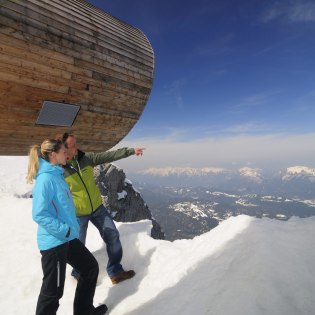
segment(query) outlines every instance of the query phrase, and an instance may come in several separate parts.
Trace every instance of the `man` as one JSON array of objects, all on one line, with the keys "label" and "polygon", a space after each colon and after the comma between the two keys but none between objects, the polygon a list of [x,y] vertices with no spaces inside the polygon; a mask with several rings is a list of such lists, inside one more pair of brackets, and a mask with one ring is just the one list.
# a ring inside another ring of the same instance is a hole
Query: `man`
[{"label": "man", "polygon": [[[144,148],[123,148],[113,151],[109,151],[100,153],[84,152],[80,150],[75,138],[72,134],[65,133],[61,138],[67,149],[68,157],[68,161],[66,165],[64,174],[65,179],[69,186],[73,197],[76,208],[76,214],[80,222],[80,229],[79,238],[81,242],[85,244],[88,225],[90,220],[98,230],[105,243],[108,256],[107,272],[113,284],[132,278],[136,273],[132,270],[125,271],[121,265],[122,253],[122,248],[119,233],[111,216],[102,203],[100,191],[94,179],[93,172],[94,166],[118,160],[135,154],[138,156],[142,155]],[[78,279],[80,275],[74,269],[71,274]]]}]

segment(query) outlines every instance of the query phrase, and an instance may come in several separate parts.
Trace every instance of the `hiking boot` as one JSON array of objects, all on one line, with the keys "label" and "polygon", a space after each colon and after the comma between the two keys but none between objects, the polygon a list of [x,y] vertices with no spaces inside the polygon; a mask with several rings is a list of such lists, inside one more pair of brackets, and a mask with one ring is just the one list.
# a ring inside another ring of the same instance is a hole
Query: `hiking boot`
[{"label": "hiking boot", "polygon": [[92,311],[88,314],[91,315],[104,315],[107,311],[108,309],[106,305],[104,304],[102,304],[96,307],[93,307]]},{"label": "hiking boot", "polygon": [[118,274],[110,278],[113,284],[118,284],[118,283],[131,278],[135,276],[135,272],[134,270],[130,270],[128,271],[122,271]]}]

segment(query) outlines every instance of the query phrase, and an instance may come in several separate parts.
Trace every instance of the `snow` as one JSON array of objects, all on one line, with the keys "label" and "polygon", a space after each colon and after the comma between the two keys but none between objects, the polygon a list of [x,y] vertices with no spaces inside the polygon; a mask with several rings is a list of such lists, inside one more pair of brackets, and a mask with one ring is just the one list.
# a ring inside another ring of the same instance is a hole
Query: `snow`
[{"label": "snow", "polygon": [[240,168],[239,171],[240,175],[250,179],[259,183],[260,183],[263,181],[263,177],[261,173],[263,171],[260,169],[256,168],[242,167],[244,168]]},{"label": "snow", "polygon": [[239,198],[239,196],[235,195],[233,195],[221,192],[211,192],[213,193],[209,193],[216,196],[220,196],[220,195],[232,198]]},{"label": "snow", "polygon": [[304,166],[294,166],[292,167],[288,167],[286,172],[290,175],[301,174],[306,174],[315,176],[315,169],[313,168],[308,167]]},{"label": "snow", "polygon": [[[315,304],[315,253],[314,249],[315,229],[315,217],[305,218],[292,218],[287,221],[272,220],[267,218],[259,219],[243,215],[235,217],[231,217],[209,232],[190,240],[179,240],[172,242],[152,239],[149,235],[152,223],[148,220],[132,223],[117,224],[124,249],[123,265],[136,271],[136,277],[113,287],[105,273],[106,256],[104,247],[96,229],[91,225],[88,234],[87,245],[99,262],[100,272],[95,298],[95,304],[106,302],[112,315],[178,315],[228,315],[232,314],[253,315],[269,314],[274,315],[305,315],[314,314]],[[30,191],[30,186],[24,183],[26,164],[24,159],[12,159],[0,157],[0,205],[2,213],[0,227],[0,280],[1,284],[0,297],[0,314],[34,314],[42,276],[40,256],[36,243],[36,225],[31,218],[31,199],[18,197]],[[66,315],[72,314],[72,303],[76,282],[72,279],[68,268],[64,295],[60,302],[58,314]]]},{"label": "snow", "polygon": [[305,201],[300,201],[306,204],[311,207],[315,207],[315,200],[303,200]]},{"label": "snow", "polygon": [[125,184],[133,185],[132,181],[126,178],[124,181]]},{"label": "snow", "polygon": [[253,204],[247,202],[249,201],[242,199],[238,199],[240,200],[235,201],[235,203],[246,207],[257,207],[257,205]]},{"label": "snow", "polygon": [[122,192],[118,192],[117,195],[118,200],[124,199],[127,195],[127,193],[124,189]]},{"label": "snow", "polygon": [[206,209],[207,208],[203,205],[197,205],[193,203],[189,202],[184,202],[182,203],[177,203],[169,207],[173,209],[174,209],[175,212],[181,212],[184,214],[189,216],[194,219],[198,219],[200,217],[208,217],[208,216],[207,212],[214,211],[211,209],[212,210]]},{"label": "snow", "polygon": [[210,174],[216,174],[225,173],[228,171],[227,170],[223,168],[207,167],[202,168],[184,167],[166,167],[162,168],[149,168],[139,172],[137,173],[145,175],[162,176],[179,175],[196,176],[202,176]]},{"label": "snow", "polygon": [[295,178],[307,178],[309,181],[314,182],[315,180],[314,175],[315,177],[315,168],[312,168],[304,166],[295,166],[293,167],[288,167],[286,170],[286,172],[282,178],[283,181],[288,181]]}]

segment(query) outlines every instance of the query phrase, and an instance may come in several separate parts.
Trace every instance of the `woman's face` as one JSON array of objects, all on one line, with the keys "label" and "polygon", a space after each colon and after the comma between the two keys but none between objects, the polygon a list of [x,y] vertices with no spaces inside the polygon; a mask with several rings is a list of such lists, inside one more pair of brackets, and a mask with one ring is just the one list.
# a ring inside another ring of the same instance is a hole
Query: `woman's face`
[{"label": "woman's face", "polygon": [[50,160],[51,164],[56,165],[66,165],[67,157],[67,151],[64,145],[62,145],[59,150],[58,152],[52,152],[51,154],[51,158]]}]

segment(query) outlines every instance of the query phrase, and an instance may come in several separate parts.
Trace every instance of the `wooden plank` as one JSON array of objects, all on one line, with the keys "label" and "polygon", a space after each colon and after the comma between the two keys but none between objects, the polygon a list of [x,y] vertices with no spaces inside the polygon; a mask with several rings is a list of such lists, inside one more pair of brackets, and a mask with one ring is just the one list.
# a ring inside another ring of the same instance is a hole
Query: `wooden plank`
[{"label": "wooden plank", "polygon": [[[2,50],[2,53],[0,53],[0,64],[12,65],[13,66],[18,67],[29,70],[32,72],[38,72],[47,74],[65,79],[71,80],[72,78],[72,73],[42,64],[35,61],[28,61],[27,58],[23,58],[17,57],[11,54],[9,55],[5,54]],[[1,48],[0,46],[0,50],[1,52]]]},{"label": "wooden plank", "polygon": [[90,91],[92,96],[93,95],[98,96],[97,100],[94,96],[93,101],[97,101],[98,104],[101,104],[102,100],[111,103],[114,107],[115,108],[119,108],[116,106],[119,106],[124,105],[121,107],[126,109],[131,107],[133,112],[142,112],[143,109],[146,103],[146,99],[140,100],[142,99],[135,99],[135,97],[117,93],[116,94],[112,94],[110,98],[105,98],[106,94],[101,93],[104,91],[99,91],[92,89]]},{"label": "wooden plank", "polygon": [[79,67],[93,71],[92,77],[97,80],[101,80],[102,74],[103,74],[104,79],[105,77],[109,79],[107,80],[115,81],[125,87],[129,85],[134,86],[132,87],[138,86],[146,88],[149,90],[152,85],[152,79],[139,79],[129,76],[127,76],[118,72],[111,71],[110,69],[103,67],[91,62],[88,62],[78,59],[75,60],[75,65]]},{"label": "wooden plank", "polygon": [[122,87],[112,82],[108,82],[86,78],[81,76],[73,75],[72,78],[74,80],[88,85],[90,86],[86,89],[92,93],[96,93],[102,95],[111,95],[114,97],[127,96],[133,99],[133,102],[140,102],[147,101],[149,92],[147,92],[147,89],[138,86],[134,89],[130,88]]},{"label": "wooden plank", "polygon": [[21,72],[20,76],[18,75],[7,72],[2,72],[0,68],[0,80],[4,81],[13,82],[20,84],[21,84],[32,87],[37,87],[51,91],[53,91],[67,94],[69,90],[69,88],[51,83],[38,81],[38,79],[30,78],[26,77],[22,77],[23,74]]},{"label": "wooden plank", "polygon": [[[139,108],[132,108],[137,106],[139,103],[134,103],[132,107],[128,104],[122,104],[119,100],[113,99],[107,99],[103,96],[97,94],[93,94],[87,91],[83,92],[78,90],[71,90],[71,95],[75,95],[83,97],[86,101],[84,103],[91,106],[90,110],[94,112],[100,113],[104,113],[111,112],[109,113],[119,112],[121,116],[135,117],[139,115]],[[140,109],[144,107],[140,105]]]},{"label": "wooden plank", "polygon": [[[31,103],[27,100],[23,100],[23,94],[18,95],[20,96],[12,97],[13,96],[7,97],[2,97],[1,95],[0,102],[0,109],[8,109],[13,112],[21,111],[32,112],[36,110],[38,114],[40,109],[41,109],[44,98],[36,100]],[[99,115],[107,115],[111,116],[124,117],[130,119],[134,119],[138,117],[139,113],[133,113],[129,111],[125,107],[125,111],[122,111],[114,107],[110,108],[105,106],[102,104],[99,106],[92,106],[79,104],[81,107],[78,118],[81,114],[88,109],[88,111],[96,113]],[[31,106],[28,105],[31,104]]]},{"label": "wooden plank", "polygon": [[118,64],[116,64],[115,60],[107,60],[111,58],[103,58],[102,54],[102,58],[98,58],[96,55],[94,59],[94,64],[95,64],[103,68],[109,69],[113,72],[113,76],[117,76],[117,72],[118,73],[122,75],[125,75],[126,78],[133,78],[142,81],[148,82],[152,82],[153,74],[153,70],[143,70],[140,68],[132,66],[123,62],[123,61],[119,62],[119,66]]},{"label": "wooden plank", "polygon": [[[117,96],[113,95],[104,95],[96,94],[92,91],[86,91],[82,89],[78,89],[72,88],[73,89],[68,89],[68,93],[72,95],[78,95],[83,97],[87,100],[84,102],[88,105],[90,104],[95,106],[96,109],[99,104],[106,104],[106,108],[124,111],[126,110],[126,103],[132,105],[132,111],[137,113],[137,112],[142,110],[145,104],[144,102],[140,103],[135,101],[133,97],[129,98],[131,97],[121,95]],[[12,66],[8,67],[0,62],[0,79],[2,74],[4,74],[4,77],[9,81],[11,81],[9,77],[10,73],[11,72],[19,74],[15,77],[16,81],[13,80],[15,83],[22,75],[23,79],[21,84],[27,82],[26,85],[28,85],[27,78],[28,71]],[[45,76],[37,75],[38,76],[32,77],[36,82],[42,79],[41,82],[43,84]],[[58,81],[57,79],[52,82]],[[122,104],[122,100],[124,101]],[[130,109],[129,112],[130,115]]]},{"label": "wooden plank", "polygon": [[24,80],[31,80],[37,82],[41,84],[47,83],[48,84],[52,84],[55,86],[59,86],[63,89],[67,89],[72,88],[82,90],[86,89],[86,85],[82,83],[60,77],[55,76],[49,73],[45,73],[37,71],[33,71],[29,69],[14,65],[11,64],[9,65],[1,61],[0,62],[0,72],[3,74],[15,75],[15,76]]},{"label": "wooden plank", "polygon": [[[77,118],[75,122],[79,124],[84,123],[87,121],[95,121],[95,123],[99,122],[102,126],[105,122],[108,124],[113,121],[113,129],[121,128],[121,125],[128,125],[131,120],[134,124],[140,115],[136,113],[123,112],[115,110],[100,108],[99,112],[96,107],[94,112],[81,109]],[[0,109],[4,119],[12,119],[16,116],[16,120],[21,120],[23,117],[25,122],[31,122],[35,123],[40,110],[42,106],[42,101],[34,102],[33,108],[27,107],[27,104],[22,102],[17,106],[15,102],[13,106],[12,105],[12,97],[6,99],[0,99]],[[13,101],[17,102],[20,99],[16,99]]]},{"label": "wooden plank", "polygon": [[[108,84],[112,84],[120,86],[127,89],[134,90],[141,92],[145,94],[149,94],[151,90],[149,84],[150,83],[144,84],[139,85],[137,81],[136,83],[126,81],[119,78],[113,77],[109,75],[104,71],[104,72],[97,70],[97,68],[92,65],[91,67],[95,68],[93,73],[92,75],[93,79],[105,82]],[[80,66],[83,63],[79,62]]]},{"label": "wooden plank", "polygon": [[81,105],[81,109],[87,110],[89,108],[82,103],[81,97],[73,95],[70,95],[40,88],[39,86],[32,87],[22,84],[24,83],[11,82],[7,80],[0,80],[0,91],[3,93],[0,93],[0,103],[2,102],[8,106],[13,103],[11,110],[14,110],[14,107],[25,107],[25,110],[28,109],[32,110],[41,107],[43,100],[54,100],[58,102],[62,102]]},{"label": "wooden plank", "polygon": [[[143,36],[142,32],[138,29],[125,22],[114,17],[108,13],[103,11],[91,4],[87,3],[85,1],[69,0],[67,3],[70,9],[75,7],[75,11],[79,12],[81,14],[85,14],[89,16],[90,16],[93,21],[99,21],[102,23],[106,22],[114,27],[114,30],[121,30],[128,33],[132,33],[134,35],[138,37],[138,39],[142,39],[144,37]],[[52,2],[61,2],[57,0],[56,0]],[[87,8],[91,11],[87,13]]]},{"label": "wooden plank", "polygon": [[[111,90],[111,92],[115,92],[115,89],[119,89],[119,93],[122,93],[141,98],[145,99],[147,94],[150,92],[150,89],[146,89],[132,85],[128,90],[128,85],[124,88],[119,85],[117,81],[111,85],[107,82],[106,85],[104,81],[104,76],[101,78],[102,82],[99,80],[86,78],[86,80],[83,76],[77,75],[72,75],[72,80],[76,81],[81,82],[86,86],[86,84],[93,84],[101,89],[95,89],[95,92],[100,93],[102,89]],[[39,60],[36,58],[41,56],[35,54],[31,54],[24,50],[21,50],[7,46],[2,44],[0,47],[0,52],[8,53],[12,56],[13,54],[25,58],[23,59]],[[73,68],[68,70],[81,69],[79,66],[75,67],[70,66]],[[69,78],[66,72],[62,72],[65,76]],[[47,58],[43,59],[41,64],[45,62]],[[29,68],[35,65],[34,64],[30,64],[28,67]],[[1,59],[6,58],[6,57],[2,55]],[[108,76],[105,81],[109,81]],[[79,70],[78,70],[77,72],[83,72]],[[23,63],[20,65],[23,66]],[[46,69],[50,70],[47,67]]]},{"label": "wooden plank", "polygon": [[54,60],[57,60],[69,64],[74,64],[74,57],[64,54],[52,49],[46,41],[46,47],[44,47],[34,44],[34,41],[30,41],[30,36],[27,34],[23,34],[14,28],[7,26],[9,25],[3,24],[8,20],[4,21],[5,17],[1,17],[0,24],[0,36],[1,42],[14,46],[23,48],[34,53],[41,54]]},{"label": "wooden plank", "polygon": [[[59,54],[64,57],[56,56],[57,53],[47,49],[29,43],[22,40],[16,39],[0,33],[0,53],[4,53],[10,55],[16,56],[27,60],[36,61],[41,64],[48,65],[55,68],[77,74],[83,76],[88,77],[92,77],[92,71],[80,68],[74,65],[74,58],[67,58],[65,62],[64,54]],[[61,62],[60,59],[64,59]]]},{"label": "wooden plank", "polygon": [[[1,155],[9,155],[3,150],[5,146],[6,147],[11,147],[11,151],[15,149],[16,155],[21,155],[20,148],[21,146],[24,147],[24,155],[26,155],[32,145],[38,144],[39,145],[46,139],[54,139],[57,134],[55,129],[55,133],[51,132],[50,134],[42,135],[36,135],[31,137],[26,135],[21,137],[13,134],[5,134],[2,138],[0,135],[0,149]],[[106,146],[108,146],[108,149],[117,143],[121,140],[121,135],[116,133],[108,134],[107,135],[108,138],[112,138],[113,140],[109,140],[101,138],[98,138],[102,135],[99,132],[99,137],[92,141],[89,141],[87,137],[83,135],[83,137],[79,135],[75,134],[81,147],[84,146],[84,152],[92,146],[96,147],[96,151],[100,151],[100,146],[102,151],[106,151]],[[90,151],[94,151],[93,149]]]},{"label": "wooden plank", "polygon": [[[75,73],[83,76],[92,77],[92,70],[83,69],[78,66],[69,65],[69,64],[52,59],[36,52],[36,53],[30,50],[28,45],[23,41],[17,40],[14,41],[14,48],[12,42],[11,44],[10,39],[7,35],[0,34],[0,52],[10,55],[19,57],[25,59],[31,60],[41,64],[48,65],[57,69]],[[128,69],[123,69],[119,66],[113,65],[109,62],[101,61],[104,63],[102,67],[106,67],[114,69],[114,74],[119,72],[121,70],[126,73],[128,72]],[[97,60],[96,61],[99,66],[102,63]],[[10,46],[8,45],[9,43],[12,45]],[[38,51],[38,45],[36,48]]]},{"label": "wooden plank", "polygon": [[[0,118],[0,134],[10,134],[14,133],[20,137],[24,135],[27,137],[36,130],[36,134],[40,133],[42,136],[47,137],[47,130],[43,130],[42,126],[36,125],[32,122],[24,121],[20,121],[14,122],[14,120],[8,119]],[[116,128],[118,129],[113,128],[114,124],[107,121],[108,127],[104,131],[104,126],[101,124],[96,122],[92,121],[85,121],[81,122],[80,128],[89,130],[93,129],[93,136],[90,135],[89,137],[92,141],[96,132],[102,132],[104,139],[108,139],[107,137],[112,133],[120,133],[124,134],[135,124],[130,124],[130,126],[123,128]],[[58,130],[61,129],[66,129],[58,126],[51,126]],[[37,132],[36,127],[40,127]],[[60,131],[54,131],[56,134]],[[49,130],[51,131],[51,127]]]},{"label": "wooden plank", "polygon": [[[25,40],[26,36],[28,39],[32,38],[32,42],[39,46],[37,51],[40,51],[40,47],[44,46],[44,48],[53,50],[66,55],[71,55],[75,59],[77,65],[77,60],[83,59],[84,61],[89,63],[94,64],[96,58],[91,55],[88,55],[89,51],[81,47],[77,47],[75,43],[63,43],[68,45],[68,49],[58,44],[49,43],[42,38],[38,38],[38,34],[26,34],[22,32],[18,32],[11,28],[0,28],[0,32],[6,32],[10,34],[14,33],[14,36],[18,39]],[[121,71],[126,71],[125,69],[117,68]],[[122,75],[118,72],[112,72],[118,75]],[[109,62],[107,65],[113,67]],[[145,77],[143,79],[148,80],[149,79]],[[85,51],[84,55],[81,51]],[[126,76],[127,80],[130,77]],[[56,42],[59,40],[55,38]],[[153,81],[151,77],[149,80]]]},{"label": "wooden plank", "polygon": [[[86,3],[85,2],[83,6],[79,6],[77,1],[74,2],[72,1],[63,2],[61,7],[60,1],[51,1],[40,1],[42,6],[44,2],[50,6],[50,9],[57,8],[58,12],[64,11],[67,16],[72,15],[77,20],[83,21],[89,24],[92,28],[96,26],[101,30],[106,29],[109,33],[123,41],[128,41],[131,43],[138,43],[144,47],[146,47],[148,52],[153,52],[147,39],[141,31],[118,19],[99,9]],[[31,0],[32,2],[37,1],[35,0]],[[85,24],[84,27],[88,27]]]},{"label": "wooden plank", "polygon": [[[123,41],[128,41],[133,44],[140,42],[144,46],[150,47],[150,45],[147,40],[147,39],[141,31],[118,19],[113,17],[107,13],[96,8],[92,9],[88,3],[84,3],[83,7],[80,7],[78,2],[76,1],[72,3],[69,1],[65,2],[57,1],[50,1],[52,0],[44,1],[43,0],[39,3],[37,2],[38,5],[51,11],[56,13],[64,18],[71,17],[71,19],[79,23],[84,23],[82,27],[92,28],[96,27],[101,30],[105,28],[107,31],[115,37],[119,37]],[[36,0],[30,0],[28,2],[36,3]],[[100,10],[101,14],[98,14]]]},{"label": "wooden plank", "polygon": [[[129,34],[123,33],[125,35],[122,39],[117,37],[117,27],[115,32],[110,33],[105,31],[111,24],[107,22],[106,25],[103,21],[103,25],[97,26],[93,23],[85,23],[82,19],[82,14],[78,19],[68,13],[64,12],[65,6],[60,10],[54,12],[54,8],[50,2],[49,6],[42,2],[35,5],[30,1],[26,2],[23,2],[23,6],[12,2],[5,4],[5,7],[9,8],[24,15],[31,15],[33,19],[43,22],[51,26],[56,27],[65,32],[72,33],[78,36],[89,35],[84,39],[91,41],[91,38],[95,38],[95,33],[97,32],[97,38],[104,40],[119,48],[127,50],[136,50],[138,54],[143,54],[152,57],[152,50],[144,36],[135,40],[130,40],[130,36],[133,36],[129,29]],[[72,13],[75,9],[75,5],[70,12]],[[85,5],[84,12],[87,8]],[[58,14],[54,13],[58,11]]]},{"label": "wooden plank", "polygon": [[[83,80],[75,80],[79,76],[74,76],[69,72],[57,69],[33,62],[25,61],[26,58],[17,58],[12,55],[2,54],[0,56],[0,61],[2,64],[13,65],[21,68],[48,74],[50,75],[72,80],[74,82],[80,82],[85,89],[87,84],[91,85],[94,84],[100,88],[94,90],[100,92],[98,93],[104,92],[104,88],[102,88],[101,82],[88,78],[87,80],[81,79]],[[133,86],[129,91],[137,92],[141,88],[136,88]],[[148,93],[149,90],[145,89],[144,93]],[[113,89],[111,93],[116,94]],[[105,92],[108,93],[108,90]],[[1,46],[0,49],[1,52]],[[3,48],[2,51],[3,53]]]},{"label": "wooden plank", "polygon": [[[18,30],[35,36],[41,38],[49,38],[49,42],[57,43],[62,46],[82,52],[84,49],[88,49],[92,51],[107,52],[107,55],[111,50],[111,54],[115,53],[126,58],[137,61],[144,64],[148,62],[148,65],[152,64],[152,59],[148,61],[143,57],[128,51],[117,48],[105,42],[102,42],[102,46],[98,43],[93,42],[89,42],[72,34],[65,33],[57,29],[44,24],[25,16],[19,14],[3,7],[0,7],[1,23],[10,27],[14,28],[18,28]],[[77,47],[81,48],[78,50],[75,48]],[[13,22],[15,21],[19,21],[19,23]]]},{"label": "wooden plank", "polygon": [[[73,126],[71,129],[69,128],[58,126],[48,126],[24,123],[18,125],[14,125],[10,122],[2,120],[0,127],[0,137],[3,137],[3,134],[14,136],[18,138],[25,137],[30,137],[35,136],[43,138],[51,137],[51,136],[55,137],[55,135],[60,133],[67,132],[75,133],[77,135],[83,138],[89,139],[93,141],[99,137],[95,137],[96,133],[100,133],[102,139],[108,140],[107,137],[112,132],[116,134],[125,134],[128,129],[126,127],[119,129],[112,129],[112,127],[116,122],[107,120],[108,128],[104,129],[104,125],[98,124],[87,124],[83,126]],[[130,125],[133,126],[134,121],[130,121]],[[90,133],[91,129],[93,130],[93,134]]]},{"label": "wooden plank", "polygon": [[[42,139],[53,138],[58,134],[67,131],[67,129],[56,126],[52,126],[48,127],[31,124],[25,124],[27,123],[17,125],[0,119],[1,123],[0,130],[1,137],[7,138],[8,137],[18,139],[26,139],[30,138],[35,137]],[[73,133],[77,134],[80,138],[84,139],[89,139],[90,142],[92,142],[96,139],[101,139],[105,141],[111,141],[112,135],[125,135],[127,130],[122,129],[118,130],[114,130],[108,127],[107,132],[99,125],[86,125],[85,127],[93,130],[93,136],[89,133],[80,133],[79,130],[76,133],[74,128]],[[84,129],[83,127],[79,128]]]},{"label": "wooden plank", "polygon": [[84,125],[92,125],[96,124],[100,126],[104,126],[104,124],[112,124],[115,131],[121,130],[121,125],[125,125],[128,130],[128,127],[133,126],[137,121],[137,119],[128,118],[120,116],[112,116],[104,114],[100,115],[101,114],[91,112],[83,111],[78,116],[76,123],[81,125],[81,123]]},{"label": "wooden plank", "polygon": [[34,124],[34,121],[36,121],[38,114],[38,112],[34,111],[25,111],[21,110],[17,111],[12,111],[12,110],[8,108],[4,109],[2,107],[1,112],[0,121],[11,121],[17,124],[21,122],[30,123]]}]

